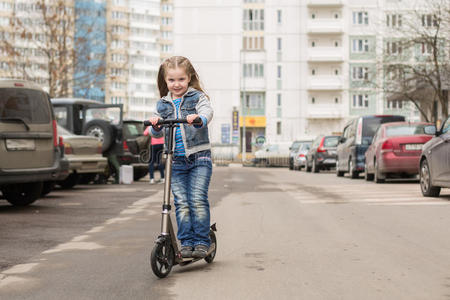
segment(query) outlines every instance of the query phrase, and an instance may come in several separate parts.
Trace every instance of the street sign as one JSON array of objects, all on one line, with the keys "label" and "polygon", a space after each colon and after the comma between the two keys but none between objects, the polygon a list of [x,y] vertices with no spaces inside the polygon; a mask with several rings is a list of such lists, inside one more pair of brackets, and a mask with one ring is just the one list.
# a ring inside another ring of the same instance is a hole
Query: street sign
[{"label": "street sign", "polygon": [[262,146],[265,142],[266,141],[265,136],[258,136],[257,138],[256,136],[255,143],[258,146]]}]

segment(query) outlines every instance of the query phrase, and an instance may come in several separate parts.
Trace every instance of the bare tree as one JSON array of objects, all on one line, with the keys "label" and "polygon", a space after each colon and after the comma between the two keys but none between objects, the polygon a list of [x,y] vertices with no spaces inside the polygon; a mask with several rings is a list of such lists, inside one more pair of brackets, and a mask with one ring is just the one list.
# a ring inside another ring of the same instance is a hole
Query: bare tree
[{"label": "bare tree", "polygon": [[[73,0],[40,0],[34,3],[28,2],[16,3],[8,25],[1,30],[10,37],[2,39],[0,43],[3,51],[9,55],[8,67],[10,77],[19,78],[35,81],[48,87],[49,94],[53,97],[63,97],[72,96],[74,83],[75,80],[77,88],[89,87],[95,79],[97,74],[105,74],[104,57],[95,57],[98,61],[103,62],[96,65],[88,62],[92,60],[92,50],[87,46],[90,36],[87,35],[94,29],[89,29],[93,24],[83,26],[84,37],[78,33],[76,26],[78,15],[76,14]],[[76,72],[81,69],[88,72]],[[17,7],[23,5],[28,7]]]},{"label": "bare tree", "polygon": [[[448,114],[448,91],[450,87],[450,66],[449,62],[450,28],[450,13],[448,0],[432,0],[428,2],[422,2],[421,6],[408,11],[407,15],[396,13],[386,16],[385,22],[389,30],[383,46],[384,56],[381,64],[386,79],[383,85],[384,92],[391,99],[405,99],[411,101],[421,113],[423,119],[427,121],[435,121],[446,118]],[[437,112],[440,106],[440,113]]]}]

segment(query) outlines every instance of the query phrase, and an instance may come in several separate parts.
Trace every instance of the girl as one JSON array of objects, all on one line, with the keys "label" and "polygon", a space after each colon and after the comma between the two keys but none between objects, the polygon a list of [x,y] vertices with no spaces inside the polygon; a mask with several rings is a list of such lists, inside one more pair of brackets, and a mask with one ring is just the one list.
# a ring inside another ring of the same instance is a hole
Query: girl
[{"label": "girl", "polygon": [[[202,91],[197,73],[191,63],[186,57],[175,56],[165,60],[160,67],[158,74],[158,87],[161,98],[157,103],[155,116],[149,120],[152,124],[151,134],[156,137],[163,136],[163,130],[156,125],[159,119],[174,118],[186,118],[189,124],[180,124],[180,128],[176,128],[174,140],[174,156],[172,170],[172,180],[171,187],[174,198],[178,228],[177,236],[181,243],[181,257],[205,258],[210,245],[209,233],[210,223],[210,214],[208,198],[208,191],[212,170],[210,143],[208,135],[208,125],[212,118],[213,112],[208,96]],[[191,125],[198,116],[203,122],[199,125]]]}]

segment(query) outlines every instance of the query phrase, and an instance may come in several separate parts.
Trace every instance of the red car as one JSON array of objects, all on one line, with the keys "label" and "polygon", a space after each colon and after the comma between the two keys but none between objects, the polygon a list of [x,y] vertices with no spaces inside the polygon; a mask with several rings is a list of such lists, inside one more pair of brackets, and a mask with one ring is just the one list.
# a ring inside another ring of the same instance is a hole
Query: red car
[{"label": "red car", "polygon": [[371,144],[365,154],[365,179],[369,181],[374,179],[376,183],[383,183],[387,177],[409,177],[416,176],[419,172],[419,161],[423,144],[429,141],[433,136],[436,130],[435,124],[420,122],[394,122],[390,123],[385,123],[380,126],[375,134]]}]

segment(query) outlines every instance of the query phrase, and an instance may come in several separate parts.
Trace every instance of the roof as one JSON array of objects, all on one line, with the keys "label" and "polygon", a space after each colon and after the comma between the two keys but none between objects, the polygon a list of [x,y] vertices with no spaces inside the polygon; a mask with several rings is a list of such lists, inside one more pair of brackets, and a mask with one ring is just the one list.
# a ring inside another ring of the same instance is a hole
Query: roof
[{"label": "roof", "polygon": [[[39,85],[34,82],[20,79],[0,79],[0,87],[3,88],[22,88],[38,90],[44,92],[43,88]],[[14,85],[17,84],[19,85]]]},{"label": "roof", "polygon": [[101,103],[103,102],[88,99],[80,98],[52,98],[51,100],[52,104],[89,104],[100,105],[105,103]]}]

